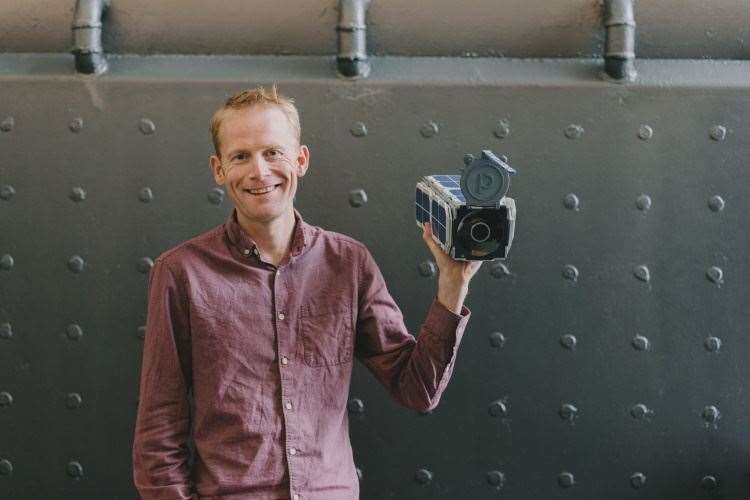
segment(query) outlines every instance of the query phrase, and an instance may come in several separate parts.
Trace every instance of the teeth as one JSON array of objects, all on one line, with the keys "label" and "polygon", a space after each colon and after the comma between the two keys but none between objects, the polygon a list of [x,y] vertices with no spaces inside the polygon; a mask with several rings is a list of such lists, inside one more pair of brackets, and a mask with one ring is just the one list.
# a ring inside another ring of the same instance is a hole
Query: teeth
[{"label": "teeth", "polygon": [[270,186],[266,188],[251,190],[247,190],[253,194],[261,194],[269,192],[274,189],[275,189],[276,186]]}]

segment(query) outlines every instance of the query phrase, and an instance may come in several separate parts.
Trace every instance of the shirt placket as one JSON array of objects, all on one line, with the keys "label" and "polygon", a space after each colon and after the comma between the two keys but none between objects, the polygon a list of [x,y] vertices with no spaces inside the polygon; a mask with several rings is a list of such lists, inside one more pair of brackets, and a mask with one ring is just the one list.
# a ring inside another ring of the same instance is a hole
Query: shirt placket
[{"label": "shirt placket", "polygon": [[287,297],[282,268],[280,266],[275,270],[273,288],[274,319],[276,327],[277,359],[280,374],[281,388],[281,403],[283,411],[286,449],[285,449],[288,467],[291,500],[302,500],[297,488],[302,482],[300,477],[302,454],[300,438],[297,425],[293,375],[295,370],[290,339],[289,313],[286,309]]}]

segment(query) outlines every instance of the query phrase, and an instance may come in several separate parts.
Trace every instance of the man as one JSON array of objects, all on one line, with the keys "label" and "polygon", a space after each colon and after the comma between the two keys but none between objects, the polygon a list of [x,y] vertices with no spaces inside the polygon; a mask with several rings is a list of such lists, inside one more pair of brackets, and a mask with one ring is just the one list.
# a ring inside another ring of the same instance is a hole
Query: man
[{"label": "man", "polygon": [[[353,355],[363,362],[399,404],[422,412],[436,407],[451,375],[457,349],[471,312],[463,305],[469,282],[481,263],[451,260],[432,240],[429,224],[422,234],[439,267],[439,287],[417,340],[406,330],[401,311],[390,296],[378,267],[366,246],[351,237],[307,224],[293,205],[299,178],[307,174],[310,152],[302,143],[299,116],[292,100],[278,94],[275,84],[269,92],[260,87],[233,95],[212,117],[212,132],[215,151],[208,163],[216,182],[227,191],[235,207],[224,223],[159,255],[149,275],[147,320],[133,450],[134,482],[143,499],[257,499],[330,500],[358,498],[359,488],[349,439],[347,405]],[[195,447],[195,464],[189,464],[188,440],[191,430]]]}]

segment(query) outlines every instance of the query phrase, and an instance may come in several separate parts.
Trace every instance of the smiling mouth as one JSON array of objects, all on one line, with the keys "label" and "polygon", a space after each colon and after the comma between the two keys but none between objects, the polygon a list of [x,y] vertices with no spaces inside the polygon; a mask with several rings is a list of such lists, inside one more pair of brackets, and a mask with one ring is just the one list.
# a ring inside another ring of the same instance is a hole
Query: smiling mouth
[{"label": "smiling mouth", "polygon": [[263,196],[272,192],[276,190],[281,184],[275,184],[277,185],[270,186],[262,190],[254,190],[252,191],[248,189],[244,189],[245,192],[254,196]]}]

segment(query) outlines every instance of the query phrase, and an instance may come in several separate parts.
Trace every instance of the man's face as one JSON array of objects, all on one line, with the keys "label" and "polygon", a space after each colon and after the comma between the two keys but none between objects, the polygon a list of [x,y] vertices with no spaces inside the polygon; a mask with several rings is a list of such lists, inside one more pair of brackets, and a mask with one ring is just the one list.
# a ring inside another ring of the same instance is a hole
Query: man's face
[{"label": "man's face", "polygon": [[[221,159],[214,155],[210,156],[210,167],[217,183],[224,186],[238,211],[238,218],[261,223],[268,223],[291,211],[297,187],[297,179],[305,174],[309,163],[309,151],[305,145],[299,145],[291,125],[283,111],[274,105],[255,105],[239,110],[225,110],[219,130]],[[260,188],[268,188],[272,191],[264,193],[250,192]]]}]

